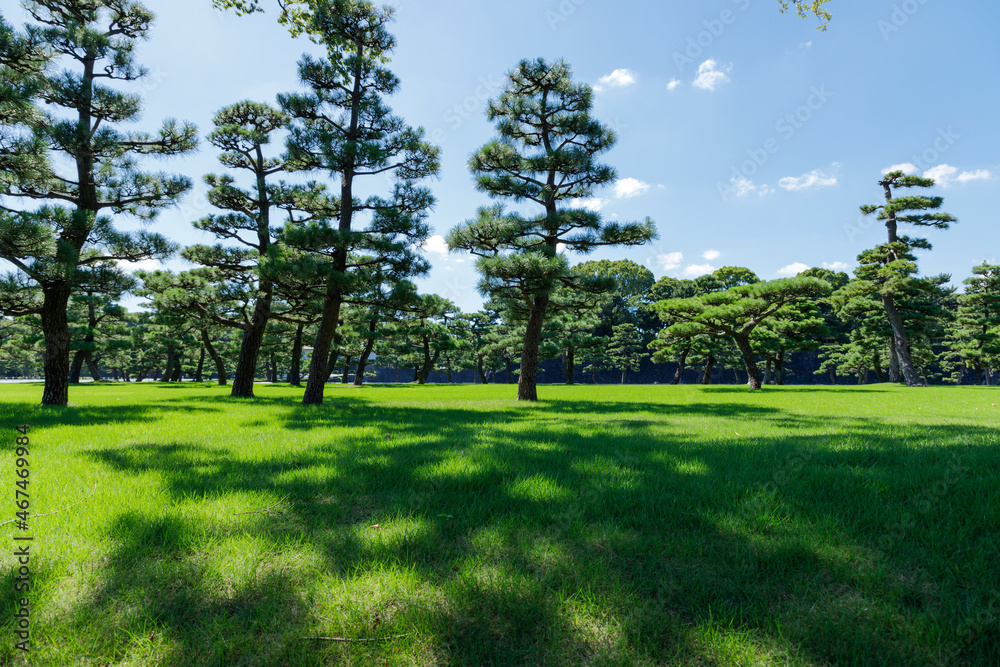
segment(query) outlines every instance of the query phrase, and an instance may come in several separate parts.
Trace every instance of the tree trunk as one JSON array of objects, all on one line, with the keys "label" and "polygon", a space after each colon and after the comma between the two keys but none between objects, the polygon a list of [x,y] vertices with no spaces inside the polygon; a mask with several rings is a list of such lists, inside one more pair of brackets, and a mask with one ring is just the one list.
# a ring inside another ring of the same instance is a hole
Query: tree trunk
[{"label": "tree trunk", "polygon": [[69,384],[79,384],[81,380],[81,374],[83,366],[85,354],[84,350],[76,350],[73,355],[72,361],[70,366],[69,379]]},{"label": "tree trunk", "polygon": [[831,383],[831,385],[836,385],[837,383],[837,377],[836,372],[832,366],[830,367],[829,368],[829,376]]},{"label": "tree trunk", "polygon": [[324,383],[330,382],[340,356],[340,349],[338,344],[338,347],[332,351],[329,361],[327,365]]},{"label": "tree trunk", "polygon": [[349,354],[345,358],[345,364],[343,368],[343,374],[341,380],[341,384],[349,384],[349,374],[351,363],[351,358]]},{"label": "tree trunk", "polygon": [[893,338],[890,337],[889,342],[890,357],[889,378],[890,382],[897,383],[901,381],[901,376],[899,366],[899,359]]},{"label": "tree trunk", "polygon": [[203,382],[204,360],[205,362],[206,352],[204,346],[202,346],[199,357],[199,360],[196,369],[195,377],[194,381],[197,383]]},{"label": "tree trunk", "polygon": [[238,398],[254,398],[254,383],[259,356],[266,328],[271,315],[271,309],[273,286],[264,282],[261,286],[261,294],[256,302],[250,322],[243,331],[240,351],[231,392],[231,397]]},{"label": "tree trunk", "polygon": [[545,315],[549,300],[548,295],[540,295],[533,298],[527,324],[521,358],[517,401],[537,401],[537,367]]},{"label": "tree trunk", "polygon": [[102,375],[95,360],[93,358],[93,354],[90,350],[85,355],[85,362],[93,380],[95,383],[104,381]]},{"label": "tree trunk", "polygon": [[714,355],[709,355],[704,372],[702,382],[703,385],[711,385],[711,380],[712,374],[714,370],[715,359]]},{"label": "tree trunk", "polygon": [[621,383],[623,385],[624,385],[626,380],[627,368],[626,368],[622,370]]},{"label": "tree trunk", "polygon": [[175,346],[171,344],[167,344],[167,357],[166,366],[160,381],[165,382],[171,382],[172,380],[174,370],[174,366],[176,362],[176,353]]},{"label": "tree trunk", "polygon": [[339,321],[342,299],[335,287],[331,284],[324,301],[323,315],[318,330],[310,363],[310,370],[306,388],[303,399],[303,405],[317,405],[322,404],[325,385],[332,372],[332,368],[328,364],[334,335],[339,325]]},{"label": "tree trunk", "polygon": [[565,380],[567,385],[574,385],[575,381],[575,350],[571,347],[565,352],[565,368],[564,372]]},{"label": "tree trunk", "polygon": [[978,362],[976,362],[973,369],[974,373],[974,385],[979,387],[982,383],[983,375],[983,370],[981,364]]},{"label": "tree trunk", "polygon": [[687,347],[682,350],[678,363],[678,366],[672,381],[671,382],[672,385],[676,385],[680,384],[686,365],[686,360],[691,348]]},{"label": "tree trunk", "polygon": [[511,360],[507,358],[506,363],[506,370],[505,379],[507,384],[513,383],[513,365]]},{"label": "tree trunk", "polygon": [[488,385],[489,381],[487,376],[484,371],[481,357],[477,357],[476,362],[476,368],[478,375],[481,380],[483,385]]},{"label": "tree trunk", "polygon": [[770,381],[770,377],[772,368],[772,361],[769,357],[766,361],[764,374],[763,377],[763,384],[767,385]]},{"label": "tree trunk", "polygon": [[226,386],[227,382],[227,374],[225,368],[224,361],[217,351],[212,343],[207,331],[203,329],[200,333],[204,348],[215,363],[218,379],[218,386]]},{"label": "tree trunk", "polygon": [[174,371],[171,377],[171,381],[181,382],[183,378],[183,350],[181,353],[177,355],[174,366]]},{"label": "tree trunk", "polygon": [[440,350],[436,351],[431,357],[429,354],[429,345],[425,345],[425,360],[423,366],[417,370],[416,382],[420,385],[425,385],[429,375],[437,361],[441,352]]},{"label": "tree trunk", "polygon": [[895,345],[901,371],[906,384],[911,387],[923,385],[913,365],[910,354],[908,342],[902,318],[896,308],[893,298],[888,295],[882,298],[889,321],[892,327]]},{"label": "tree trunk", "polygon": [[748,386],[755,390],[761,389],[762,385],[760,373],[756,363],[756,356],[749,342],[749,337],[744,335],[737,335],[732,337],[743,356],[748,376]]},{"label": "tree trunk", "polygon": [[289,381],[292,386],[301,386],[301,358],[302,354],[304,325],[300,323],[297,327],[293,343],[292,354],[290,362]]},{"label": "tree trunk", "polygon": [[375,341],[373,337],[368,339],[364,350],[358,361],[356,371],[354,383],[355,386],[362,386],[364,381],[364,376],[366,367],[374,346]]},{"label": "tree trunk", "polygon": [[272,350],[269,355],[269,359],[270,375],[269,380],[272,384],[276,384],[279,380],[278,375],[278,371],[275,352]]},{"label": "tree trunk", "polygon": [[784,385],[784,377],[783,366],[785,358],[785,349],[780,349],[775,365],[775,370],[777,385],[782,386]]},{"label": "tree trunk", "polygon": [[43,362],[45,383],[41,405],[64,406],[68,404],[68,385],[70,365],[70,336],[67,313],[70,290],[68,285],[61,284],[43,287],[43,307],[41,317],[45,348]]}]

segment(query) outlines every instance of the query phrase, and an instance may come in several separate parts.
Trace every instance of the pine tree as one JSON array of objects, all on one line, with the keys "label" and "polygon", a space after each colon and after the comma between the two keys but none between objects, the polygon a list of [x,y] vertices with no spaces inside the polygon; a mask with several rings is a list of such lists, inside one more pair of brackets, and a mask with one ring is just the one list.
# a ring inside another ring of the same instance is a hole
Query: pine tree
[{"label": "pine tree", "polygon": [[815,278],[798,277],[738,286],[722,291],[709,293],[699,297],[661,301],[655,307],[665,321],[677,322],[671,328],[680,335],[692,336],[700,333],[715,336],[728,336],[733,340],[742,355],[750,387],[759,390],[762,386],[762,380],[751,338],[758,326],[787,306],[803,299],[827,296],[831,291],[828,283]]},{"label": "pine tree", "polygon": [[[625,224],[603,222],[598,213],[569,207],[570,200],[591,196],[594,188],[609,184],[617,177],[613,169],[596,161],[615,144],[615,133],[591,117],[592,91],[588,85],[572,83],[570,66],[561,61],[550,64],[540,59],[521,62],[509,75],[505,91],[488,105],[487,117],[496,124],[497,138],[477,151],[468,165],[476,176],[478,188],[493,198],[519,203],[528,201],[542,208],[538,215],[529,218],[507,210],[501,205],[481,208],[476,218],[453,229],[447,238],[451,250],[465,249],[478,256],[477,268],[483,277],[479,291],[505,301],[522,303],[528,314],[521,356],[518,400],[537,401],[537,368],[546,314],[566,307],[577,308],[590,297],[610,291],[614,282],[605,278],[587,277],[573,271],[561,249],[585,254],[597,247],[641,245],[656,237],[653,221]],[[569,304],[552,298],[557,287],[570,296]]]},{"label": "pine tree", "polygon": [[639,372],[642,360],[649,356],[640,333],[635,325],[631,323],[624,323],[615,326],[607,348],[607,355],[613,367],[622,371],[621,384],[625,384],[628,371]]},{"label": "pine tree", "polygon": [[[116,127],[141,118],[141,97],[119,90],[142,79],[147,72],[135,63],[135,44],[146,37],[154,15],[139,3],[114,0],[39,0],[25,5],[35,24],[19,35],[4,26],[0,47],[0,82],[16,93],[10,112],[3,112],[0,142],[0,195],[24,202],[38,201],[44,204],[35,210],[0,208],[0,258],[6,259],[42,290],[43,304],[33,312],[40,314],[45,342],[43,405],[67,405],[70,343],[67,307],[78,280],[78,269],[112,260],[137,261],[170,256],[175,247],[160,235],[144,231],[126,232],[116,229],[108,213],[131,216],[146,222],[153,220],[161,209],[172,205],[192,186],[189,178],[145,173],[138,169],[139,157],[180,155],[196,148],[196,128],[167,120],[157,134],[119,131]],[[43,104],[53,109],[52,114],[42,110]],[[66,62],[68,69],[55,69]]]},{"label": "pine tree", "polygon": [[[917,262],[910,251],[915,248],[930,249],[932,245],[925,239],[898,235],[898,224],[947,229],[956,219],[949,214],[937,212],[944,198],[919,196],[894,197],[893,188],[934,187],[934,179],[905,175],[901,170],[887,173],[878,184],[883,188],[886,204],[861,206],[862,213],[868,215],[877,213],[877,219],[885,222],[889,242],[859,256],[862,266],[854,273],[866,283],[865,288],[879,295],[893,332],[895,355],[899,363],[899,370],[908,386],[918,386],[922,383],[913,364],[904,321],[897,306],[897,294],[911,286]],[[893,376],[892,381],[898,381],[898,377]]]},{"label": "pine tree", "polygon": [[[1000,366],[1000,266],[983,263],[973,269],[973,276],[965,280],[965,293],[960,296],[957,317],[948,335],[949,347],[965,366],[973,371],[973,381],[976,386],[983,383],[984,371]],[[960,377],[960,372],[955,375]]]},{"label": "pine tree", "polygon": [[272,181],[274,177],[295,170],[284,158],[265,156],[265,150],[275,133],[283,129],[290,120],[286,114],[265,104],[243,101],[220,110],[214,117],[215,129],[206,139],[221,152],[219,161],[230,169],[248,174],[252,183],[249,189],[240,188],[233,176],[208,174],[204,180],[211,188],[208,194],[209,203],[228,213],[209,216],[193,223],[195,227],[230,243],[212,246],[194,245],[182,252],[185,259],[217,270],[220,279],[244,286],[244,295],[232,318],[214,315],[218,323],[242,331],[241,346],[231,393],[235,398],[252,398],[258,358],[267,325],[273,316],[281,317],[283,312],[274,313],[272,306],[277,285],[283,279],[282,262],[286,253],[281,227],[272,223],[272,217],[301,223],[326,212],[327,201],[323,188],[318,184],[294,185]]},{"label": "pine tree", "polygon": [[78,313],[82,322],[76,329],[72,346],[75,350],[70,369],[70,383],[79,383],[82,368],[85,363],[95,383],[101,381],[102,377],[97,364],[97,355],[109,342],[107,328],[114,328],[114,323],[124,320],[127,314],[125,310],[118,302],[123,296],[137,287],[138,281],[113,264],[109,262],[79,270],[76,284],[77,292],[71,298],[71,312]]},{"label": "pine tree", "polygon": [[[396,43],[387,28],[395,13],[391,7],[376,8],[371,2],[356,0],[334,0],[315,4],[311,18],[312,31],[327,48],[326,60],[303,56],[298,72],[309,93],[279,95],[279,105],[294,119],[288,144],[289,159],[303,169],[324,171],[340,178],[340,195],[334,219],[321,218],[307,225],[290,225],[286,232],[289,243],[303,251],[308,262],[299,266],[301,272],[310,269],[325,285],[322,313],[314,344],[304,404],[322,404],[331,348],[346,300],[362,283],[365,271],[376,265],[394,275],[411,276],[426,272],[428,266],[414,251],[430,233],[425,218],[434,201],[429,191],[417,183],[439,171],[438,150],[424,140],[423,130],[410,128],[385,105],[384,100],[399,88],[399,80],[384,66]],[[390,195],[358,197],[364,178],[394,179]]]}]

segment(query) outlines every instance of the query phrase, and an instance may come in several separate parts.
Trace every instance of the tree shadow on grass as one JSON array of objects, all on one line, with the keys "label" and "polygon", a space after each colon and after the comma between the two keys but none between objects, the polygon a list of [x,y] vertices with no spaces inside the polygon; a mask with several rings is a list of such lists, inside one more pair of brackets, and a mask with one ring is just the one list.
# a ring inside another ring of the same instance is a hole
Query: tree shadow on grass
[{"label": "tree shadow on grass", "polygon": [[[245,460],[222,448],[178,443],[105,448],[87,453],[103,465],[135,475],[156,474],[176,500],[261,492],[289,500],[279,513],[217,519],[215,528],[122,512],[113,526],[104,587],[78,612],[83,619],[126,604],[104,632],[116,633],[150,622],[178,644],[171,656],[223,655],[225,664],[373,664],[379,660],[458,664],[691,664],[739,662],[725,650],[726,638],[735,633],[752,659],[827,664],[996,664],[1000,641],[988,594],[999,589],[994,494],[1000,460],[995,429],[957,426],[899,427],[889,439],[873,420],[838,420],[837,434],[755,438],[752,444],[666,430],[673,412],[717,418],[738,416],[818,428],[827,421],[756,407],[550,401],[542,409],[474,410],[382,406],[339,396],[323,409],[284,405],[282,429],[331,429],[331,441],[289,460]],[[277,572],[223,594],[211,592],[218,575],[192,565],[198,552],[235,533],[249,537],[277,555],[295,546],[318,558],[318,566]],[[642,413],[641,419],[596,434],[566,433],[586,410],[598,415]],[[382,643],[311,643],[305,637],[320,631],[361,638],[406,636]],[[394,425],[389,434],[344,435],[373,422]],[[255,657],[246,651],[256,632],[273,650]],[[837,448],[842,438],[870,441],[866,448]],[[398,445],[392,436],[403,431],[416,441]],[[212,664],[171,657],[161,664]],[[273,611],[289,604],[299,611],[286,617]],[[157,597],[158,586],[178,589]]]}]

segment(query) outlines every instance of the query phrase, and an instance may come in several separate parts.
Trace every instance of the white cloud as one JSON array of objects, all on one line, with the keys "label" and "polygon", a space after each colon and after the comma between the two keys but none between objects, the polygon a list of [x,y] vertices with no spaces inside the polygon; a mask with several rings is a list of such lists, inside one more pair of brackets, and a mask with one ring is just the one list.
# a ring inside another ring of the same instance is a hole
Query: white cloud
[{"label": "white cloud", "polygon": [[919,172],[919,168],[915,165],[911,163],[903,163],[899,164],[896,164],[882,170],[882,175],[897,171],[901,171],[907,174],[915,174]]},{"label": "white cloud", "polygon": [[953,182],[966,183],[976,180],[984,180],[992,178],[991,171],[983,169],[972,171],[961,171],[956,167],[946,164],[940,164],[929,169],[923,172],[924,177],[933,179],[937,185],[944,187],[949,187]]},{"label": "white cloud", "polygon": [[953,176],[958,173],[958,168],[945,164],[941,164],[925,171],[923,177],[934,179],[938,185],[947,187],[952,179]]},{"label": "white cloud", "polygon": [[977,170],[972,172],[967,171],[960,174],[956,179],[959,183],[966,183],[975,180],[989,180],[992,176],[991,172],[987,170]]},{"label": "white cloud", "polygon": [[809,41],[801,43],[800,44],[799,46],[807,49],[812,47],[813,43],[812,41]]},{"label": "white cloud", "polygon": [[599,212],[605,207],[608,202],[607,200],[595,197],[589,198],[579,198],[570,200],[569,204],[571,209],[575,209],[577,210],[584,209],[593,212]]},{"label": "white cloud", "polygon": [[799,191],[808,189],[814,187],[828,187],[836,184],[838,179],[834,176],[829,176],[818,170],[814,170],[799,177],[786,177],[782,178],[778,181],[778,185],[782,188],[789,191]]},{"label": "white cloud", "polygon": [[681,85],[681,81],[675,78],[668,82],[666,87],[668,91],[673,91]]},{"label": "white cloud", "polygon": [[615,181],[614,188],[614,193],[615,197],[620,199],[625,198],[629,198],[637,196],[645,192],[652,186],[635,178],[626,178]]},{"label": "white cloud", "polygon": [[765,184],[760,186],[755,185],[751,180],[741,176],[735,176],[730,179],[731,184],[734,189],[737,196],[742,197],[755,192],[761,196],[765,196],[774,192],[773,188]]},{"label": "white cloud", "polygon": [[665,254],[657,255],[656,260],[662,269],[666,271],[671,271],[677,269],[683,261],[683,252],[672,252]]},{"label": "white cloud", "polygon": [[636,79],[635,74],[631,70],[622,68],[614,70],[611,74],[601,77],[598,82],[593,88],[595,91],[600,92],[609,88],[620,88],[630,86],[636,84]]},{"label": "white cloud", "polygon": [[128,273],[134,273],[137,271],[144,271],[151,272],[165,268],[159,259],[147,259],[136,262],[130,262],[124,261],[120,262],[120,266]]},{"label": "white cloud", "polygon": [[713,91],[720,85],[729,82],[728,74],[731,70],[731,66],[723,68],[719,68],[718,63],[713,59],[708,59],[701,64],[697,71],[697,76],[691,85],[704,90]]},{"label": "white cloud", "polygon": [[833,271],[847,271],[850,267],[847,263],[838,261],[830,263],[824,262],[822,264],[822,268]]},{"label": "white cloud", "polygon": [[445,241],[444,237],[440,235],[433,235],[424,242],[422,246],[423,249],[429,252],[441,255],[447,255],[449,251],[449,247]]},{"label": "white cloud", "polygon": [[698,265],[694,264],[686,267],[683,272],[683,276],[691,278],[695,278],[704,275],[709,274],[715,271],[717,268],[709,264]]},{"label": "white cloud", "polygon": [[800,262],[796,262],[782,268],[777,271],[777,275],[785,277],[792,277],[810,268],[808,265]]},{"label": "white cloud", "polygon": [[710,249],[703,252],[702,256],[705,260],[712,261],[719,258],[722,253],[716,250]]}]

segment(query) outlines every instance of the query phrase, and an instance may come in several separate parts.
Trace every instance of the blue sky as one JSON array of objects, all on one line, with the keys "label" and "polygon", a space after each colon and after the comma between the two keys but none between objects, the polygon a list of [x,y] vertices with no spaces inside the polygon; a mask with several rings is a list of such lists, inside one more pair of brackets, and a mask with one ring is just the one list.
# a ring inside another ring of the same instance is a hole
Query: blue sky
[{"label": "blue sky", "polygon": [[[993,201],[1000,183],[1000,134],[997,130],[999,43],[992,31],[1000,22],[1000,3],[933,0],[830,1],[834,18],[826,32],[816,31],[816,21],[778,13],[777,0],[724,0],[673,2],[600,2],[596,0],[510,0],[503,2],[397,0],[397,48],[391,67],[403,83],[390,105],[412,125],[422,126],[442,148],[442,172],[431,184],[438,201],[430,219],[436,234],[425,247],[434,269],[419,285],[473,311],[480,303],[472,258],[446,251],[442,236],[489,200],[475,189],[466,165],[469,155],[493,136],[483,114],[486,102],[502,88],[504,75],[522,58],[566,59],[576,79],[596,86],[594,116],[618,130],[619,143],[604,159],[618,170],[619,182],[581,203],[619,220],[653,218],[661,238],[647,247],[603,250],[590,258],[633,259],[660,276],[693,277],[723,265],[746,265],[765,280],[791,274],[808,265],[852,269],[859,252],[884,240],[884,227],[859,217],[859,204],[880,202],[879,175],[893,164],[938,178],[945,209],[960,220],[950,231],[929,231],[935,250],[919,254],[924,274],[950,273],[958,285],[978,261],[999,259],[1000,235]],[[213,10],[208,0],[147,3],[159,16],[149,42],[140,46],[139,59],[152,71],[143,88],[147,104],[143,125],[151,128],[166,116],[190,120],[207,134],[216,109],[244,98],[273,102],[275,93],[297,89],[296,61],[305,50],[318,51],[304,39],[294,40],[269,16],[238,17]],[[196,155],[163,163],[162,168],[191,175],[199,184],[178,209],[164,212],[154,228],[182,244],[212,241],[189,224],[210,212],[199,176],[219,169],[214,148],[205,143]],[[24,12],[12,0],[0,0],[0,12],[17,25]],[[168,267],[185,269],[183,261],[172,260]]]}]

